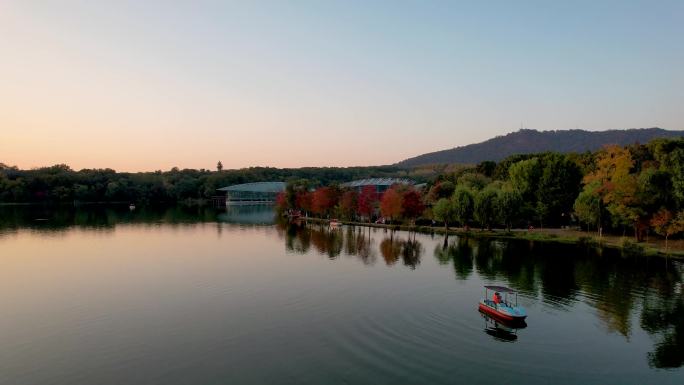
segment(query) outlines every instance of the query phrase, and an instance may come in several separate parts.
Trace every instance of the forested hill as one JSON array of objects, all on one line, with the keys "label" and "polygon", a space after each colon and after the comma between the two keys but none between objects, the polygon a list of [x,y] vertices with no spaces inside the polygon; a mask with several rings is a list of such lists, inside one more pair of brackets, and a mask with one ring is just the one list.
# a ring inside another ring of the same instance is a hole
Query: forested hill
[{"label": "forested hill", "polygon": [[608,144],[626,145],[636,143],[644,144],[655,138],[668,138],[684,136],[684,131],[671,131],[658,128],[643,128],[639,129],[611,130],[594,132],[582,130],[569,130],[541,131],[526,129],[493,138],[483,142],[425,154],[401,161],[397,165],[403,167],[409,167],[432,164],[451,164],[455,163],[474,164],[487,160],[498,161],[515,154],[539,153],[548,151],[564,153],[594,151]]}]

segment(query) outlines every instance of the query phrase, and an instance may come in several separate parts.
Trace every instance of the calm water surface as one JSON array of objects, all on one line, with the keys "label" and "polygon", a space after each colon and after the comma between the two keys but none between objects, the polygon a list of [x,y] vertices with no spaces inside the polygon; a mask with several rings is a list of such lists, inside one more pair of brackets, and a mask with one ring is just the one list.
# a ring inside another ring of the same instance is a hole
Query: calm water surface
[{"label": "calm water surface", "polygon": [[[611,250],[599,252],[573,246],[436,236],[351,227],[334,230],[315,225],[273,224],[270,208],[190,209],[65,208],[61,209],[3,207],[0,216],[0,384],[504,384],[680,384],[684,383],[684,320],[683,267],[680,262],[653,258],[623,257]],[[508,285],[520,291],[519,301],[529,313],[527,328],[513,329],[483,317],[476,309],[484,284]]]}]

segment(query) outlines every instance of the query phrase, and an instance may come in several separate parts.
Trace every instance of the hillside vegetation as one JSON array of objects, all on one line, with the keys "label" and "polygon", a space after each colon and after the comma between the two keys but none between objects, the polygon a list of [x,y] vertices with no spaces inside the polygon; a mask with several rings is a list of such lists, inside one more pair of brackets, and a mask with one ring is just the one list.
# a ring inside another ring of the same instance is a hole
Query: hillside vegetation
[{"label": "hillside vegetation", "polygon": [[511,155],[547,152],[569,153],[573,152],[578,153],[589,151],[595,151],[606,145],[626,145],[638,143],[643,144],[657,138],[675,138],[684,136],[684,131],[670,131],[659,128],[643,128],[641,129],[611,130],[596,132],[581,130],[571,130],[541,131],[526,129],[493,138],[483,142],[425,154],[401,161],[397,165],[403,167],[412,167],[431,164],[476,164],[483,161],[499,161]]}]

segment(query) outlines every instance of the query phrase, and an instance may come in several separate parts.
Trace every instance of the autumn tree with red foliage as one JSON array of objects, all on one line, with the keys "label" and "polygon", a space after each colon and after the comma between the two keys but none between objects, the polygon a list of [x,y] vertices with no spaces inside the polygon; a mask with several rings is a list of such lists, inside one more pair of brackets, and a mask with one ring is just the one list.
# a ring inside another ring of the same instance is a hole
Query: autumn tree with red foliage
[{"label": "autumn tree with red foliage", "polygon": [[425,205],[423,203],[421,194],[417,191],[415,189],[411,188],[403,194],[402,205],[402,213],[403,217],[412,221],[412,222],[422,214],[425,209]]},{"label": "autumn tree with red foliage", "polygon": [[655,232],[665,237],[665,250],[667,253],[668,245],[668,237],[675,234],[684,231],[684,211],[675,216],[672,212],[662,207],[652,218],[650,222],[651,226],[654,228]]},{"label": "autumn tree with red foliage", "polygon": [[345,219],[353,219],[355,213],[357,209],[358,197],[358,193],[354,190],[348,190],[343,193],[340,199],[340,204],[339,202],[341,213]]},{"label": "autumn tree with red foliage", "polygon": [[322,216],[325,215],[329,215],[338,202],[339,195],[338,190],[332,187],[321,187],[313,192],[312,203],[312,212]]},{"label": "autumn tree with red foliage", "polygon": [[373,215],[378,204],[378,194],[375,186],[368,185],[363,187],[358,197],[357,208],[357,212],[361,215],[367,217],[369,222],[371,221]]},{"label": "autumn tree with red foliage", "polygon": [[312,193],[308,191],[297,191],[295,199],[297,209],[298,208],[306,213],[312,212]]},{"label": "autumn tree with red foliage", "polygon": [[286,210],[288,209],[288,205],[285,192],[281,191],[276,195],[276,199],[275,202],[277,210],[281,211],[281,212]]},{"label": "autumn tree with red foliage", "polygon": [[402,214],[402,209],[403,194],[397,186],[392,186],[391,188],[385,191],[381,199],[380,204],[380,208],[381,214],[385,217],[389,218],[390,220],[399,218]]}]

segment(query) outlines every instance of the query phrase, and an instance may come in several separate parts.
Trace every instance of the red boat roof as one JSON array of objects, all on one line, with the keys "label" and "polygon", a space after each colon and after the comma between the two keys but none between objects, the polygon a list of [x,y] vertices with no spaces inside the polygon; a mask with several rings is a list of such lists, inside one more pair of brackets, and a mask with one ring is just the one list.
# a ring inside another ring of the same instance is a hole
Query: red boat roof
[{"label": "red boat roof", "polygon": [[505,287],[501,286],[485,285],[484,287],[489,290],[493,290],[499,292],[511,293],[515,293],[516,291],[512,289]]}]

